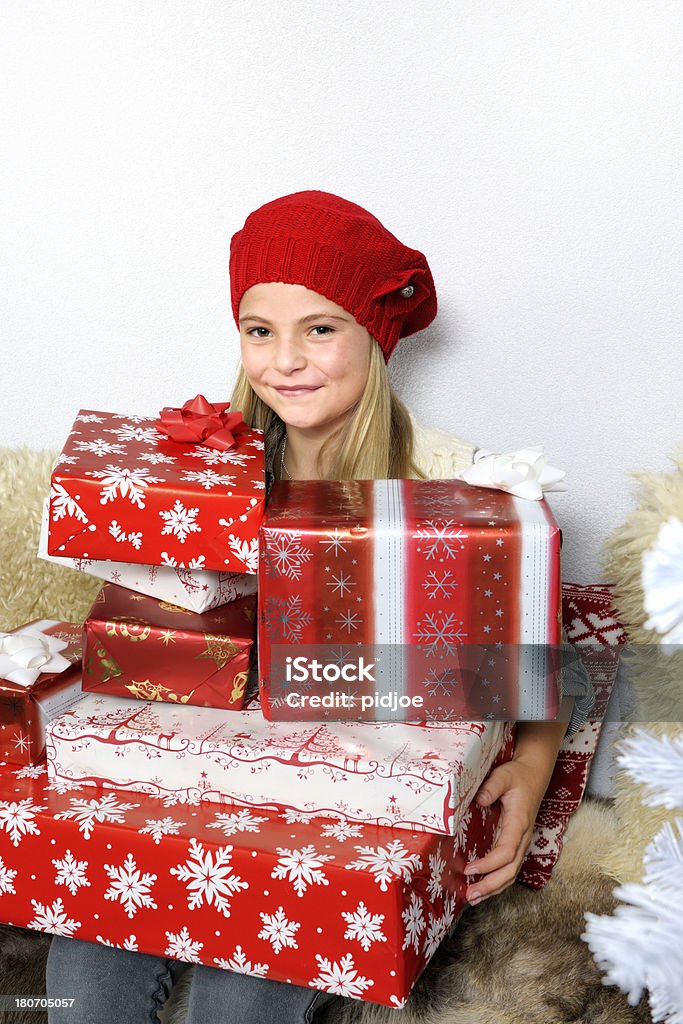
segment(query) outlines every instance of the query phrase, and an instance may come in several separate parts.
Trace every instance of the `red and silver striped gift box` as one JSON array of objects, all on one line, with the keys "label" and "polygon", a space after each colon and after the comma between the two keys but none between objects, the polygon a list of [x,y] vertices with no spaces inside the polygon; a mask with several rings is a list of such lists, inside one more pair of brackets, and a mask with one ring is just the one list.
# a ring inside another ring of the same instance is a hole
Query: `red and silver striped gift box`
[{"label": "red and silver striped gift box", "polygon": [[[509,717],[518,720],[554,718],[557,713],[562,690],[553,653],[561,641],[560,570],[560,530],[546,501],[526,501],[499,490],[472,486],[457,480],[383,480],[375,481],[296,481],[275,483],[259,535],[259,661],[262,708],[268,718],[320,717],[320,711],[292,710],[283,695],[291,688],[283,676],[283,657],[306,653],[310,644],[334,657],[335,648],[383,657],[383,677],[398,694],[423,694],[425,718]],[[400,708],[383,716],[380,708],[373,713],[375,718],[420,718],[414,709],[402,714]],[[450,667],[454,658],[467,670],[455,683]],[[357,710],[336,710],[332,717],[357,717]],[[329,680],[316,688],[321,694],[330,690]],[[303,689],[312,692],[308,679]]]}]

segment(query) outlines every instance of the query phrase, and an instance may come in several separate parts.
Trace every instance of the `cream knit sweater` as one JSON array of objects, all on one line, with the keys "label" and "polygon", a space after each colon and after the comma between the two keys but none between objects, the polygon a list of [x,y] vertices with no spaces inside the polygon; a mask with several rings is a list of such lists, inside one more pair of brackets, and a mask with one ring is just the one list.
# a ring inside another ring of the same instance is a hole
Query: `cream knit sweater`
[{"label": "cream knit sweater", "polygon": [[431,479],[442,479],[453,478],[456,472],[472,464],[477,447],[438,427],[425,427],[416,419],[413,413],[409,410],[414,436],[414,460],[420,469]]}]

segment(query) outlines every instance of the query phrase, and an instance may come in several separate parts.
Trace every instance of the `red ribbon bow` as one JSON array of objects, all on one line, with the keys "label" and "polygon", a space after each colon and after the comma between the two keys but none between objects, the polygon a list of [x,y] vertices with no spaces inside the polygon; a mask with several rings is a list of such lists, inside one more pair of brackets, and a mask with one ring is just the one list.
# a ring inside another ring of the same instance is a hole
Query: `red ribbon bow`
[{"label": "red ribbon bow", "polygon": [[226,412],[231,403],[211,404],[199,393],[195,398],[187,401],[181,408],[169,407],[163,408],[154,424],[157,430],[167,435],[171,440],[181,443],[197,443],[221,450],[227,450],[236,444],[235,435],[246,429],[241,412]]}]

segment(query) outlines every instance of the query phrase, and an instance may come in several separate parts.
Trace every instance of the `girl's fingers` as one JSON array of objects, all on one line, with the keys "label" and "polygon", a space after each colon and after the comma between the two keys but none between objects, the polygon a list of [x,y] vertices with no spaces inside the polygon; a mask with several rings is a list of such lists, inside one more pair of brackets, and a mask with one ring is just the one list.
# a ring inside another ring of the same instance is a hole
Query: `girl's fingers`
[{"label": "girl's fingers", "polygon": [[492,804],[495,800],[500,798],[510,787],[513,783],[514,775],[511,778],[507,762],[500,765],[490,773],[480,787],[475,796],[477,803],[484,804]]},{"label": "girl's fingers", "polygon": [[524,854],[533,832],[533,827],[504,811],[501,821],[501,831],[496,846],[484,856],[467,864],[465,868],[465,874],[485,874],[515,860],[520,853],[521,849]]},{"label": "girl's fingers", "polygon": [[489,873],[485,878],[469,886],[466,895],[466,899],[471,905],[475,905],[484,899],[503,891],[514,882],[521,866],[521,861],[508,864],[496,871]]},{"label": "girl's fingers", "polygon": [[497,846],[483,857],[467,865],[465,871],[465,875],[474,874],[480,874],[485,875],[492,871],[503,867],[514,860],[518,851],[519,843],[508,839],[501,834],[501,840]]},{"label": "girl's fingers", "polygon": [[475,874],[482,874],[483,878],[469,882],[466,892],[466,899],[472,904],[475,893],[479,893],[482,898],[498,893],[512,883],[516,878],[531,840],[532,830],[526,830],[516,844],[507,843],[500,845],[478,861],[474,862],[477,866]]},{"label": "girl's fingers", "polygon": [[[473,860],[465,866],[465,875],[481,875],[481,879],[469,883],[466,893],[467,900],[472,903],[501,891],[515,880],[532,838],[538,803],[530,794],[529,789],[515,784],[516,775],[511,762],[492,772],[485,784],[494,788],[499,787],[501,791],[498,795],[502,805],[499,836],[495,847],[481,858]],[[525,770],[517,765],[517,775]]]}]

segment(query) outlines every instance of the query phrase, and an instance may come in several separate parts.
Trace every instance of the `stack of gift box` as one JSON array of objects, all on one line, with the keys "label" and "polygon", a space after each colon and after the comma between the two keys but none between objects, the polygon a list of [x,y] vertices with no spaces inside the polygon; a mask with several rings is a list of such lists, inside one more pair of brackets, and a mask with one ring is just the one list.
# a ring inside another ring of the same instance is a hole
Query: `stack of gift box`
[{"label": "stack of gift box", "polygon": [[401,1007],[430,957],[454,925],[464,904],[464,864],[492,848],[499,822],[499,807],[479,808],[472,798],[491,768],[512,757],[516,720],[556,716],[562,687],[545,659],[560,640],[560,533],[547,505],[457,481],[300,481],[275,483],[265,508],[263,435],[223,407],[197,399],[156,419],[81,410],[55,468],[41,536],[41,555],[104,580],[83,628],[80,666],[80,627],[51,621],[34,623],[0,639],[3,766],[0,776],[0,911],[8,923],[324,989],[371,1002]]}]

